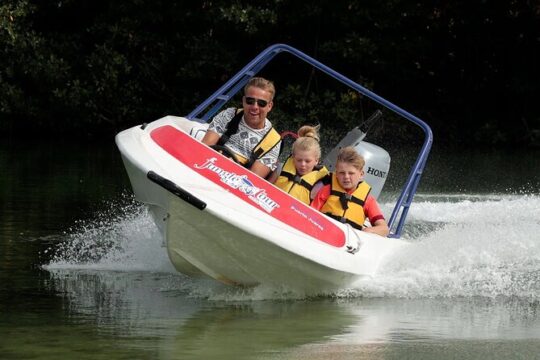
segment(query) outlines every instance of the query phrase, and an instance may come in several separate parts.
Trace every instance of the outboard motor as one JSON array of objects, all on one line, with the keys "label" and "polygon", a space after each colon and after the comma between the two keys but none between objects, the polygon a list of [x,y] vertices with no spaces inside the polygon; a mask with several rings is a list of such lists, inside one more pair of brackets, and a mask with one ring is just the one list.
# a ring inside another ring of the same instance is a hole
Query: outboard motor
[{"label": "outboard motor", "polygon": [[[353,146],[360,155],[362,155],[365,161],[364,172],[364,180],[372,187],[371,194],[377,199],[381,192],[387,178],[390,166],[390,156],[388,152],[382,148],[374,144],[364,141],[366,134],[365,126],[362,125],[349,131],[345,137],[339,142],[337,146],[333,148],[323,161],[323,163],[330,171],[334,171],[337,157],[340,149],[347,146]],[[365,123],[369,123],[383,115],[378,109],[377,112],[368,119]]]}]

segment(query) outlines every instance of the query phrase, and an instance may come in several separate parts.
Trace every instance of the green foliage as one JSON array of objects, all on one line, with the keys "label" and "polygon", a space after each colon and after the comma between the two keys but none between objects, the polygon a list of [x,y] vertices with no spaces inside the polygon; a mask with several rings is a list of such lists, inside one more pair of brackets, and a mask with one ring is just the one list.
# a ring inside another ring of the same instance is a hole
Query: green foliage
[{"label": "green foliage", "polygon": [[[15,137],[21,129],[43,133],[112,134],[118,130],[168,114],[185,115],[267,46],[281,41],[296,47],[430,123],[439,141],[502,144],[538,144],[540,113],[535,104],[540,92],[540,6],[534,2],[519,0],[510,2],[458,1],[441,3],[399,0],[353,2],[349,0],[306,2],[290,0],[250,1],[187,1],[140,0],[129,2],[110,2],[99,0],[67,0],[60,2],[40,2],[33,0],[7,0],[0,7],[0,130]],[[346,89],[334,87],[310,71],[302,72],[285,60],[262,74],[275,80],[279,90],[272,116],[290,130],[305,122],[321,123],[324,135],[331,141],[374,111],[373,105]]]}]

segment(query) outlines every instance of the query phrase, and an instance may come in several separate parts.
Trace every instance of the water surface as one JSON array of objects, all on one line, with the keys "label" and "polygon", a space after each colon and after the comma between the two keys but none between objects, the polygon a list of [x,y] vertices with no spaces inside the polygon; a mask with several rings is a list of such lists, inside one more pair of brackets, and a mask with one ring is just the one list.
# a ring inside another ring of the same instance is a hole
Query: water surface
[{"label": "water surface", "polygon": [[[111,142],[88,145],[50,144],[2,145],[0,149],[0,320],[0,350],[4,359],[55,359],[59,358],[104,359],[144,358],[149,359],[370,359],[535,359],[540,355],[540,165],[538,152],[479,151],[434,151],[409,216],[404,236],[412,245],[386,262],[376,278],[361,281],[330,296],[316,297],[261,286],[251,289],[230,288],[212,281],[194,280],[173,272],[158,234],[145,208],[133,200],[119,155]],[[391,211],[394,183],[390,178],[388,195],[381,200],[385,213]],[[393,158],[394,177],[400,177],[399,158]]]}]

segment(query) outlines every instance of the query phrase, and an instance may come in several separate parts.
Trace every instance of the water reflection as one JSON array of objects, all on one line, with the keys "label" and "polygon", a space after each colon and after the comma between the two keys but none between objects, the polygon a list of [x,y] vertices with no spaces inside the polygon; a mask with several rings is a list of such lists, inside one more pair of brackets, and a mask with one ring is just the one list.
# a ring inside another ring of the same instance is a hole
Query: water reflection
[{"label": "water reflection", "polygon": [[[169,359],[187,358],[200,359],[250,359],[255,357],[278,358],[285,353],[297,358],[313,357],[312,351],[320,352],[351,348],[373,349],[379,354],[388,344],[435,343],[442,341],[462,341],[500,339],[511,340],[540,339],[539,303],[512,298],[491,299],[481,298],[459,299],[393,299],[337,298],[307,299],[302,301],[276,300],[254,301],[256,291],[236,290],[209,282],[194,281],[178,275],[166,274],[53,270],[48,284],[57,295],[63,298],[67,315],[75,322],[95,326],[98,334],[126,339],[122,344],[129,349],[138,347],[155,350],[158,358]],[[346,352],[340,350],[338,358],[345,358]]]},{"label": "water reflection", "polygon": [[[342,332],[358,320],[344,307],[332,305],[332,300],[325,299],[312,301],[249,301],[253,293],[249,290],[234,290],[212,282],[198,281],[172,274],[122,273],[82,271],[52,270],[49,285],[54,292],[65,300],[65,310],[73,321],[94,324],[100,333],[127,338],[145,338],[146,344],[128,342],[127,346],[158,347],[160,358],[216,358],[227,359],[252,358],[254,354],[261,354],[283,350],[308,343],[319,342]],[[228,297],[229,301],[209,301],[207,296]],[[244,297],[244,301],[232,300]]]}]

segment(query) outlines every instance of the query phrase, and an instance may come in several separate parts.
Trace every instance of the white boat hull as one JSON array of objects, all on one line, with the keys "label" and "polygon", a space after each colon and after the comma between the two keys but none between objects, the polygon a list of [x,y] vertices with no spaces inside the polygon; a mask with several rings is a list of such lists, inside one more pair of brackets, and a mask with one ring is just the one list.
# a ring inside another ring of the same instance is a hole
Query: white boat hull
[{"label": "white boat hull", "polygon": [[405,244],[403,240],[387,238],[354,230],[350,226],[339,223],[302,204],[267,182],[209,148],[188,135],[194,126],[198,130],[202,125],[183,118],[169,116],[149,124],[143,129],[138,126],[124,131],[117,135],[116,141],[122,155],[136,198],[148,205],[156,223],[162,232],[170,259],[178,271],[191,276],[207,276],[228,284],[252,286],[262,284],[312,293],[324,293],[349,286],[357,279],[375,274],[381,263],[389,254]]}]

